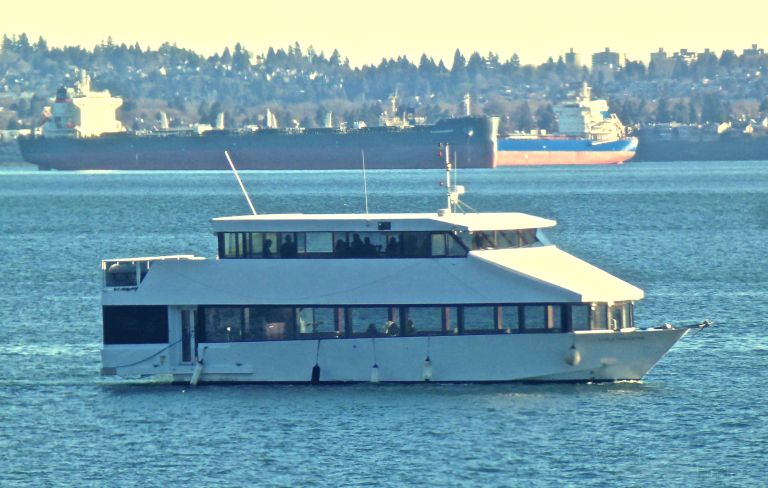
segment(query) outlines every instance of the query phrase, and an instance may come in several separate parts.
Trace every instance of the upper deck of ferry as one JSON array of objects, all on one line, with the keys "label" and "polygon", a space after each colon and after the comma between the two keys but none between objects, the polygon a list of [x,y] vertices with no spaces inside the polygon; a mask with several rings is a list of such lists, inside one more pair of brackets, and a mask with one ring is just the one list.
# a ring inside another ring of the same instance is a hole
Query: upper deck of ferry
[{"label": "upper deck of ferry", "polygon": [[213,232],[264,231],[400,231],[487,231],[537,229],[555,227],[556,221],[527,214],[514,212],[482,213],[439,212],[433,213],[317,214],[258,214],[212,218]]}]

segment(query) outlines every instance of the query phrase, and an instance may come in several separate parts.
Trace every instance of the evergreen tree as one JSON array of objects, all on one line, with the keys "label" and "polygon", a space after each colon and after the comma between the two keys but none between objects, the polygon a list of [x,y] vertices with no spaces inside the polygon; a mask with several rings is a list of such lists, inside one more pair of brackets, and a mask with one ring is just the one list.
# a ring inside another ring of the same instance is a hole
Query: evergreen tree
[{"label": "evergreen tree", "polygon": [[658,102],[656,109],[655,118],[656,123],[667,123],[671,122],[671,116],[669,108],[669,100],[665,98],[661,98]]},{"label": "evergreen tree", "polygon": [[528,103],[524,102],[519,108],[517,114],[516,121],[516,125],[517,129],[521,131],[528,132],[532,130],[536,127],[535,122]]},{"label": "evergreen tree", "polygon": [[557,126],[557,119],[551,104],[547,104],[539,107],[536,112],[536,124],[539,129],[545,130],[549,133],[556,132]]},{"label": "evergreen tree", "polygon": [[712,94],[708,94],[703,97],[701,111],[701,118],[702,122],[719,123],[727,121],[727,115],[726,108],[720,98],[716,95]]}]

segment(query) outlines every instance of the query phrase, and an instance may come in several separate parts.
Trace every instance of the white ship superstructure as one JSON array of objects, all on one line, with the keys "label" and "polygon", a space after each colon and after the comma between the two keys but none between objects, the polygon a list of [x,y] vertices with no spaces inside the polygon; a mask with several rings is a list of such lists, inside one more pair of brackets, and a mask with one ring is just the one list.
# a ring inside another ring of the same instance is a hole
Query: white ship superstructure
[{"label": "white ship superstructure", "polygon": [[547,241],[541,230],[554,226],[555,221],[520,213],[455,213],[458,192],[450,189],[448,208],[432,214],[306,214],[250,215],[212,219],[218,242],[218,259],[180,256],[104,260],[103,325],[103,375],[167,376],[178,382],[285,382],[289,383],[382,382],[612,381],[640,379],[688,329],[639,329],[634,322],[634,303],[643,298],[643,291],[567,253]]},{"label": "white ship superstructure", "polygon": [[43,114],[43,121],[41,126],[42,134],[46,137],[97,137],[105,133],[122,132],[126,129],[116,117],[116,111],[122,104],[122,99],[118,97],[113,97],[108,90],[100,91],[91,90],[91,80],[86,71],[80,70],[80,79],[76,84],[74,89],[60,88],[51,107],[46,107]]},{"label": "white ship superstructure", "polygon": [[592,100],[590,87],[584,83],[580,93],[572,100],[558,104],[554,108],[558,123],[558,134],[566,136],[587,138],[598,141],[614,141],[626,136],[626,131],[624,126],[615,114],[610,112],[607,101],[603,99]]}]

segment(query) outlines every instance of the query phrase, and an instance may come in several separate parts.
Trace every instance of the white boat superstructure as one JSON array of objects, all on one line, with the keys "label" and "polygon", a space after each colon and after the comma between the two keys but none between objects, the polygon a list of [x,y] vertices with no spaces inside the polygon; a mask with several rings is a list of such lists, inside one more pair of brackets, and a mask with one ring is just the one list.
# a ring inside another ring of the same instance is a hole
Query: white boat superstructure
[{"label": "white boat superstructure", "polygon": [[284,382],[288,383],[389,382],[608,381],[640,379],[689,330],[672,328],[640,329],[635,326],[633,308],[643,291],[561,250],[547,241],[541,230],[554,226],[555,221],[519,213],[458,213],[453,210],[459,192],[451,188],[448,208],[437,213],[399,214],[253,215],[217,218],[211,222],[218,241],[218,259],[183,256],[103,260],[103,374],[127,377],[168,375],[178,382]]}]

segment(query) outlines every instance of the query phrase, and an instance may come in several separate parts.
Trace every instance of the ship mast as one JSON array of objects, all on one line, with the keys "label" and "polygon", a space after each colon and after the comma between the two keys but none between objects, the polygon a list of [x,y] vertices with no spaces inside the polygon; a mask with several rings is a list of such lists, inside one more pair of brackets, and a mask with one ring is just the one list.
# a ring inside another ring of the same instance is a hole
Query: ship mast
[{"label": "ship mast", "polygon": [[447,202],[447,207],[438,211],[438,215],[445,215],[452,214],[461,204],[459,197],[466,192],[465,191],[464,186],[456,185],[455,174],[453,180],[451,179],[452,167],[450,160],[450,146],[446,143],[439,146],[445,150],[445,158],[446,178],[445,183]]}]

